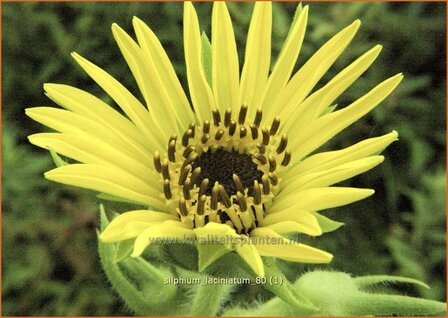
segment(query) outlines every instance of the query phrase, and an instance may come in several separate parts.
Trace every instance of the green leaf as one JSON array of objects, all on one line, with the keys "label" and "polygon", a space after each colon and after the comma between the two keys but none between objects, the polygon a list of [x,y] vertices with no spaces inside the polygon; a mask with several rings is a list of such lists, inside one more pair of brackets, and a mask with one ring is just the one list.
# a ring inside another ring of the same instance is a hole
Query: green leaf
[{"label": "green leaf", "polygon": [[[100,260],[102,267],[112,286],[126,304],[135,314],[143,316],[158,316],[185,315],[183,304],[188,301],[183,293],[177,293],[177,286],[173,284],[167,284],[164,280],[172,275],[171,271],[166,267],[161,267],[155,266],[146,261],[141,258],[125,258],[119,263],[115,262],[117,245],[115,244],[106,244],[101,242],[98,234]],[[101,229],[104,230],[109,223],[103,206],[100,204],[100,211]]]},{"label": "green leaf", "polygon": [[316,218],[324,234],[325,233],[331,232],[336,230],[340,227],[344,225],[344,223],[335,221],[328,218],[316,212],[311,212]]},{"label": "green leaf", "polygon": [[201,58],[206,78],[207,81],[210,86],[212,86],[212,62],[211,45],[209,40],[205,32],[202,32],[201,39]]},{"label": "green leaf", "polygon": [[[315,271],[306,274],[299,278],[295,285],[297,291],[304,295],[320,307],[318,315],[327,316],[364,316],[371,315],[375,316],[382,315],[425,315],[442,313],[446,308],[446,304],[436,301],[398,295],[387,295],[361,291],[358,285],[362,278],[353,278],[349,275],[345,273],[336,272]],[[366,284],[370,279],[370,282],[379,281],[374,275],[364,281]],[[400,280],[414,281],[415,280],[400,278]]]},{"label": "green leaf", "polygon": [[361,289],[377,284],[396,283],[406,283],[413,284],[429,289],[430,287],[425,283],[415,279],[404,277],[399,276],[379,275],[372,275],[359,277],[354,278],[355,284]]},{"label": "green leaf", "polygon": [[324,110],[320,115],[321,116],[323,116],[332,112],[337,108],[338,104],[334,104],[334,105],[329,106],[325,109]]},{"label": "green leaf", "polygon": [[116,263],[121,261],[130,255],[133,249],[135,240],[133,239],[129,239],[131,240],[127,240],[119,242],[118,241],[113,261]]},{"label": "green leaf", "polygon": [[201,316],[216,316],[221,308],[227,297],[233,289],[234,285],[224,284],[216,284],[218,285],[210,284],[203,284],[205,285],[200,285],[196,292],[195,296],[191,305],[190,315],[194,317]]},{"label": "green leaf", "polygon": [[[295,315],[309,315],[318,312],[318,307],[314,304],[302,293],[298,293],[294,287],[279,269],[276,264],[273,260],[264,258],[266,283],[263,285],[266,289],[270,291],[276,296],[288,304],[292,309]],[[280,284],[276,284],[272,283],[274,279],[281,282]]]},{"label": "green leaf", "polygon": [[51,156],[54,162],[57,167],[60,167],[68,165],[68,163],[61,158],[61,156],[54,151],[55,150],[49,149]]},{"label": "green leaf", "polygon": [[199,272],[203,272],[205,269],[222,256],[232,250],[223,244],[197,244],[198,256],[198,266]]},{"label": "green leaf", "polygon": [[447,308],[445,303],[432,300],[418,298],[398,295],[385,295],[365,294],[360,296],[362,297],[355,298],[349,311],[346,312],[346,315],[364,316],[372,315],[379,316],[387,315],[404,316],[410,316],[443,315],[446,313]]}]

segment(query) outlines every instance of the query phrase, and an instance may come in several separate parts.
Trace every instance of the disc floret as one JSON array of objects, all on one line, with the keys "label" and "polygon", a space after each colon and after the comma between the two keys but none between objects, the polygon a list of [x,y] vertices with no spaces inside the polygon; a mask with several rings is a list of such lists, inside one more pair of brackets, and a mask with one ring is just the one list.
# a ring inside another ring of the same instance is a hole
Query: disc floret
[{"label": "disc floret", "polygon": [[286,135],[279,135],[280,119],[276,116],[269,127],[262,127],[262,110],[257,110],[252,121],[247,121],[248,106],[242,105],[237,115],[233,119],[231,109],[227,109],[223,115],[216,109],[212,111],[212,121],[206,120],[199,124],[192,123],[188,126],[180,139],[176,135],[172,135],[167,144],[167,151],[163,159],[157,151],[154,155],[154,166],[159,173],[165,199],[177,214],[182,222],[192,228],[201,227],[210,222],[227,224],[237,232],[247,234],[256,227],[263,218],[267,207],[278,190],[278,186],[281,180],[281,173],[291,160],[291,152],[287,149],[288,139]]}]

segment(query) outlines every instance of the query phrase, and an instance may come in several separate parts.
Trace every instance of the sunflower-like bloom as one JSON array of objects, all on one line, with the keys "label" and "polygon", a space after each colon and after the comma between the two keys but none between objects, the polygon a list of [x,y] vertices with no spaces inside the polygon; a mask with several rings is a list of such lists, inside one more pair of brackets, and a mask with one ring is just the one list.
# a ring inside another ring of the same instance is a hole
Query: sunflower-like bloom
[{"label": "sunflower-like bloom", "polygon": [[[110,243],[135,239],[132,256],[138,257],[155,238],[189,239],[226,238],[224,242],[207,249],[199,243],[199,269],[203,270],[226,252],[236,251],[257,275],[264,275],[262,257],[275,257],[294,262],[324,263],[331,262],[332,254],[288,239],[284,235],[296,233],[317,236],[323,232],[319,222],[328,221],[316,212],[325,209],[346,205],[372,195],[374,190],[332,186],[337,183],[369,170],[382,162],[384,158],[378,154],[398,137],[396,132],[365,140],[341,150],[310,154],[331,138],[380,104],[394,89],[402,79],[401,74],[389,78],[351,104],[339,110],[334,110],[333,103],[375,60],[382,47],[378,45],[366,52],[319,89],[311,93],[316,84],[349,44],[360,26],[360,21],[353,22],[323,45],[296,73],[291,76],[305,33],[308,11],[306,6],[294,21],[282,50],[271,71],[271,42],[272,8],[269,2],[256,2],[248,33],[244,62],[241,72],[231,20],[225,2],[213,3],[211,45],[202,38],[196,13],[191,3],[185,2],[183,32],[186,68],[190,100],[185,94],[166,53],[156,36],[147,25],[137,18],[133,19],[137,42],[116,25],[112,26],[113,34],[144,98],[143,104],[113,77],[78,54],[72,56],[90,77],[110,96],[126,115],[122,115],[101,100],[84,91],[67,85],[47,84],[43,87],[49,98],[64,108],[42,107],[26,109],[29,117],[59,132],[35,134],[29,137],[31,143],[53,151],[78,162],[53,169],[44,175],[47,179],[100,192],[104,198],[125,200],[145,206],[142,210],[129,211],[116,217],[100,235],[101,241]],[[242,239],[245,244],[235,244]]]}]

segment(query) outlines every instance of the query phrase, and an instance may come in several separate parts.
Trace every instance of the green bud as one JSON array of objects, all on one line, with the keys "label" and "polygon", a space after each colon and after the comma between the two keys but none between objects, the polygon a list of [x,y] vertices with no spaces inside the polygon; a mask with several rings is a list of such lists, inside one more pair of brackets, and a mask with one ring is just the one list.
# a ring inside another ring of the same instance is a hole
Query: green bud
[{"label": "green bud", "polygon": [[[112,286],[124,301],[129,308],[137,315],[176,315],[185,314],[185,312],[180,312],[181,308],[180,304],[186,301],[184,295],[178,292],[178,287],[173,284],[167,284],[165,281],[166,277],[172,276],[172,272],[167,267],[157,266],[153,265],[141,258],[133,258],[125,257],[129,247],[125,240],[120,246],[116,244],[104,244],[99,241],[99,253],[102,266]],[[106,216],[103,206],[100,206],[101,229],[104,230],[109,222]]]}]

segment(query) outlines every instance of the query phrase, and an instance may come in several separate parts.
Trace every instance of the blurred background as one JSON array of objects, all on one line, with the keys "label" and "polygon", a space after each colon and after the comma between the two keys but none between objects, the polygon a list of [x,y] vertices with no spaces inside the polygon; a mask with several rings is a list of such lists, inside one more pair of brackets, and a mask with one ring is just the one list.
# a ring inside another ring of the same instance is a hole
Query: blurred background
[{"label": "blurred background", "polygon": [[[98,261],[96,234],[98,223],[98,203],[96,197],[76,188],[52,183],[43,179],[43,173],[54,166],[49,154],[27,143],[27,136],[47,129],[24,116],[24,108],[35,106],[53,105],[44,95],[42,85],[48,82],[69,84],[96,94],[107,101],[111,101],[81,70],[69,56],[75,50],[112,74],[140,98],[134,81],[112,37],[110,26],[115,22],[132,34],[132,18],[135,14],[151,27],[164,45],[185,88],[186,87],[182,37],[182,3],[51,3],[36,3],[2,3],[2,10],[2,213],[2,315],[10,316],[55,315],[130,315],[110,287]],[[395,130],[399,131],[399,141],[393,143],[385,152],[386,160],[382,165],[343,184],[376,189],[376,195],[350,206],[323,213],[346,224],[341,229],[313,240],[312,245],[321,247],[335,254],[335,259],[327,268],[348,272],[354,275],[378,274],[401,275],[422,280],[432,287],[428,290],[406,285],[400,289],[403,293],[445,301],[446,279],[446,223],[445,219],[446,193],[446,82],[445,3],[354,3],[310,3],[309,25],[297,68],[331,36],[357,18],[361,18],[362,26],[353,42],[327,74],[321,84],[325,82],[358,56],[379,42],[384,50],[369,71],[338,100],[339,107],[344,107],[383,80],[401,71],[406,77],[399,87],[381,106],[332,140],[324,149],[336,149]],[[273,42],[273,57],[277,56],[288,31],[297,3],[274,3]],[[244,43],[253,5],[248,3],[229,3],[240,54],[244,55]],[[196,4],[202,28],[210,35],[211,3]],[[285,272],[292,279],[314,266],[283,264]],[[244,287],[236,292],[246,296],[261,293],[261,298],[270,296],[259,290],[253,290],[248,294]]]}]

